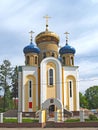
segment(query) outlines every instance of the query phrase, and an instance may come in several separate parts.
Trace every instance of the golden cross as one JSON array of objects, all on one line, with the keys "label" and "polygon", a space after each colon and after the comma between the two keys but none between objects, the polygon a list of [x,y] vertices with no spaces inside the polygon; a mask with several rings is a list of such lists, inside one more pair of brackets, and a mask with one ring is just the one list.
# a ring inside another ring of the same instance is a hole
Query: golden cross
[{"label": "golden cross", "polygon": [[66,34],[66,46],[68,43],[68,34],[71,34],[67,32],[63,33]]},{"label": "golden cross", "polygon": [[31,43],[33,38],[32,35],[34,32],[32,30],[28,33],[30,33],[30,37]]},{"label": "golden cross", "polygon": [[48,25],[48,19],[51,18],[51,16],[50,18],[47,14],[46,16],[42,17],[46,19],[46,25]]}]

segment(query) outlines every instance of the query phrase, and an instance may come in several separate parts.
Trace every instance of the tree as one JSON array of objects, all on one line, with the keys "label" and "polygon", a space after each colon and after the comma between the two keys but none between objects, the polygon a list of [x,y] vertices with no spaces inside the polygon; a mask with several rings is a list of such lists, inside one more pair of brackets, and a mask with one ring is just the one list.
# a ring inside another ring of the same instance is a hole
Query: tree
[{"label": "tree", "polygon": [[0,67],[0,86],[2,86],[4,90],[4,101],[3,108],[5,112],[5,109],[8,104],[7,103],[7,99],[9,98],[9,94],[8,93],[9,89],[11,86],[10,87],[11,74],[12,70],[10,61],[6,60],[5,59]]},{"label": "tree", "polygon": [[84,108],[88,108],[88,102],[85,96],[86,95],[83,95],[80,91],[79,95],[80,99],[80,107]]},{"label": "tree", "polygon": [[12,98],[16,99],[13,101],[15,101],[15,105],[14,103],[16,109],[17,107],[17,102],[16,98],[18,97],[18,67],[16,66],[13,71],[12,76],[12,84],[11,82],[12,88],[12,92],[11,90],[12,94],[11,93]]},{"label": "tree", "polygon": [[85,96],[88,102],[89,109],[98,109],[98,86],[93,86],[89,88],[85,91]]}]

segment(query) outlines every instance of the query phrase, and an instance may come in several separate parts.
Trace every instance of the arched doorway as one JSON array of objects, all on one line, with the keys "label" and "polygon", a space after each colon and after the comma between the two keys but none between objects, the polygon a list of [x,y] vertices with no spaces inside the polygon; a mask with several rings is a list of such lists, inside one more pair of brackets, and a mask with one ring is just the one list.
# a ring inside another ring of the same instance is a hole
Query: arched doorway
[{"label": "arched doorway", "polygon": [[[59,99],[55,98],[50,98],[46,100],[42,105],[42,110],[46,110],[46,117],[47,121],[52,120],[50,118],[54,119],[55,121],[55,117],[56,115],[54,114],[58,113],[61,114],[60,118],[61,116],[62,118],[61,120],[63,120],[63,111],[63,106]],[[60,112],[58,112],[58,111],[59,111]]]},{"label": "arched doorway", "polygon": [[49,112],[49,117],[54,117],[55,107],[55,105],[50,105],[48,110]]}]

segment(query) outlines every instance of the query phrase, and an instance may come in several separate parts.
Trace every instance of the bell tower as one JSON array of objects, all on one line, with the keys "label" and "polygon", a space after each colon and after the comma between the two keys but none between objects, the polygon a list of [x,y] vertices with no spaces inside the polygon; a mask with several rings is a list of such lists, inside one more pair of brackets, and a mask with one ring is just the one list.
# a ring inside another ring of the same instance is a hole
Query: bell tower
[{"label": "bell tower", "polygon": [[33,40],[32,34],[35,32],[31,31],[29,32],[30,34],[30,44],[23,49],[23,51],[25,55],[25,65],[30,66],[38,66],[38,55],[40,51],[40,49],[32,42]]},{"label": "bell tower", "polygon": [[66,34],[66,43],[64,47],[63,47],[59,50],[60,56],[62,60],[62,65],[65,66],[74,66],[74,59],[75,49],[71,46],[68,45],[68,34],[70,33],[66,32],[63,34]]},{"label": "bell tower", "polygon": [[49,57],[53,57],[58,58],[59,55],[58,50],[59,36],[55,33],[48,30],[48,20],[50,17],[46,15],[46,16],[43,17],[46,18],[46,27],[45,31],[40,33],[36,36],[35,41],[37,45],[40,49],[39,63],[40,65],[40,63],[44,58]]}]

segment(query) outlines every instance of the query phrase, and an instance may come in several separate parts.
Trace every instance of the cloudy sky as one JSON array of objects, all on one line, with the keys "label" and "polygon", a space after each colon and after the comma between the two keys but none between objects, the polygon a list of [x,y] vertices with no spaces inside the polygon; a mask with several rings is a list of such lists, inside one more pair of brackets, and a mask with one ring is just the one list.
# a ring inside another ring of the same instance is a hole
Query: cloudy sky
[{"label": "cloudy sky", "polygon": [[41,32],[45,30],[45,19],[43,19],[43,16],[47,15],[47,14],[52,17],[49,20],[49,30],[57,33],[60,37],[60,46],[64,46],[65,44],[65,37],[64,32],[68,31],[70,33],[69,38],[69,45],[73,46],[76,50],[75,59],[75,66],[79,66],[80,84],[80,91],[83,92],[89,87],[93,85],[98,85],[98,0],[19,0],[21,1],[15,0],[0,0],[0,64],[6,59],[10,61],[12,64],[12,66],[20,65],[24,65],[24,59],[23,48],[27,45],[28,45],[30,41],[30,37],[28,32],[32,30],[35,32],[33,36],[35,38],[36,35]]}]

